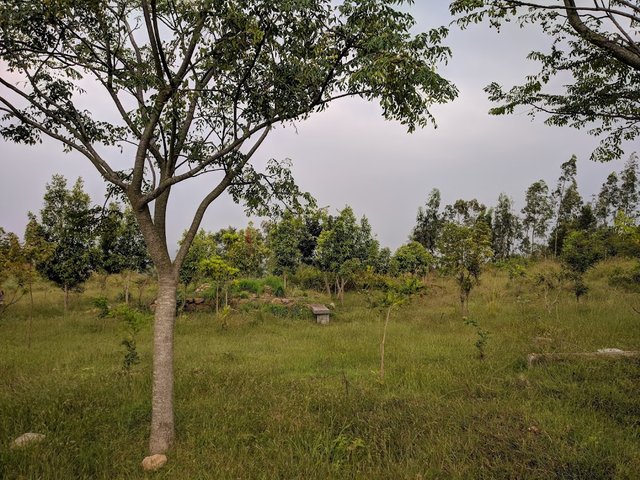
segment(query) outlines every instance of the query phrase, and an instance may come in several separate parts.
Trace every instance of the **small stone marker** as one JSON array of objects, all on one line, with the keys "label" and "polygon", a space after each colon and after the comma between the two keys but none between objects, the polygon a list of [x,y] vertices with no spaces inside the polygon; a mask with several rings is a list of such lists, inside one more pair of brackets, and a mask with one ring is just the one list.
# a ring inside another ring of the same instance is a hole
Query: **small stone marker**
[{"label": "small stone marker", "polygon": [[156,454],[149,456],[145,457],[142,462],[142,468],[146,471],[155,471],[159,469],[164,466],[167,462],[167,457],[162,454]]},{"label": "small stone marker", "polygon": [[38,443],[42,441],[46,438],[44,434],[28,432],[21,435],[12,441],[10,447],[12,449],[17,449],[26,447],[33,444]]},{"label": "small stone marker", "polygon": [[309,306],[316,318],[316,322],[320,324],[324,325],[329,323],[330,314],[330,310],[324,305],[320,304],[311,304]]}]

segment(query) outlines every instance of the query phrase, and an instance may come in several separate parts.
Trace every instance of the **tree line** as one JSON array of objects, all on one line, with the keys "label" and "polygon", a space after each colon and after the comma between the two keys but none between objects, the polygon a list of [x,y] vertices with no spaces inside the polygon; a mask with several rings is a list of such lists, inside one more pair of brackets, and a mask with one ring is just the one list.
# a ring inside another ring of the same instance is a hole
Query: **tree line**
[{"label": "tree line", "polygon": [[[561,165],[560,174],[552,190],[543,179],[533,182],[524,195],[524,206],[519,213],[515,211],[513,199],[501,192],[495,206],[487,206],[475,200],[458,200],[442,207],[440,191],[435,187],[429,194],[425,205],[418,208],[415,224],[406,243],[393,252],[387,247],[381,247],[366,216],[358,218],[349,205],[332,216],[327,209],[308,207],[302,211],[285,210],[256,226],[251,223],[244,228],[228,227],[215,232],[198,231],[180,270],[179,278],[185,291],[206,280],[225,293],[229,282],[240,277],[258,278],[269,274],[281,277],[285,292],[292,278],[301,287],[323,290],[341,300],[347,288],[371,284],[381,286],[383,277],[406,276],[423,277],[433,270],[452,276],[460,287],[460,300],[464,309],[485,265],[517,258],[558,257],[572,272],[577,294],[583,288],[581,276],[591,265],[604,258],[618,255],[640,257],[640,231],[637,223],[640,198],[637,155],[630,156],[620,171],[609,174],[597,195],[585,202],[580,194],[577,181],[577,158],[573,156]],[[131,273],[150,273],[151,262],[132,210],[112,201],[102,206],[92,205],[80,179],[69,189],[65,177],[54,175],[45,192],[39,216],[30,212],[23,243],[16,234],[0,231],[0,270],[3,280],[12,276],[16,287],[4,302],[4,309],[19,298],[18,291],[27,292],[36,274],[48,279],[64,290],[66,310],[69,291],[79,290],[92,273],[124,275],[124,301],[129,302]]]}]

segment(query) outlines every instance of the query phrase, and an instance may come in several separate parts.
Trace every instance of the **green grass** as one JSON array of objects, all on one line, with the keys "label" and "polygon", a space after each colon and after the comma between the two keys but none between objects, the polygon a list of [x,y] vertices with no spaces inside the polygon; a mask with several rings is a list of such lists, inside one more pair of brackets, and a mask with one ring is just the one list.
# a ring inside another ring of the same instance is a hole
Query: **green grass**
[{"label": "green grass", "polygon": [[[640,363],[636,360],[612,361],[572,361],[526,369],[526,354],[547,351],[589,351],[605,347],[640,350],[640,317],[630,306],[640,306],[637,295],[609,288],[606,277],[595,271],[587,278],[591,293],[578,305],[569,292],[562,292],[557,305],[548,312],[540,295],[529,286],[508,280],[501,272],[487,272],[480,287],[472,292],[470,312],[481,328],[490,331],[484,360],[477,359],[477,330],[461,321],[454,285],[442,279],[430,279],[426,296],[393,313],[386,344],[385,383],[377,380],[383,314],[368,309],[365,295],[350,293],[327,327],[315,325],[309,315],[287,316],[263,307],[231,313],[224,330],[213,314],[193,313],[179,317],[176,332],[176,409],[177,441],[165,468],[154,474],[143,474],[139,463],[145,455],[150,418],[151,324],[144,325],[136,340],[142,362],[123,374],[125,324],[113,318],[99,319],[90,299],[99,296],[96,284],[74,299],[70,312],[63,317],[60,293],[37,291],[31,348],[27,348],[28,305],[24,300],[0,319],[0,479],[110,479],[143,478],[190,479],[416,479],[443,478],[634,479],[640,471]],[[19,451],[9,449],[10,440],[29,430],[48,435],[44,443]],[[315,292],[299,302],[330,301]],[[114,300],[118,292],[110,288],[109,297]]]}]

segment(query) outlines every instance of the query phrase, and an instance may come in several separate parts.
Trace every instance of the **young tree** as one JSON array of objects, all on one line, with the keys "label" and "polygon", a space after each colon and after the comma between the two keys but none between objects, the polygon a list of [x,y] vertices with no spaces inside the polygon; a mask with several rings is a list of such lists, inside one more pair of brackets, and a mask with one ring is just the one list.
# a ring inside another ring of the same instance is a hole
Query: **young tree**
[{"label": "young tree", "polygon": [[223,259],[216,255],[214,256],[200,260],[199,267],[201,274],[206,278],[208,278],[215,282],[216,294],[216,306],[215,304],[216,316],[219,312],[219,307],[220,303],[219,296],[221,286],[225,294],[225,308],[228,304],[228,282],[232,279],[239,273],[239,269],[233,267],[226,263]]},{"label": "young tree", "polygon": [[[19,238],[13,232],[7,232],[0,226],[0,319],[7,309],[19,301],[25,293],[28,273],[28,263],[25,254],[24,246],[20,244]],[[8,289],[5,283],[7,280],[11,280],[11,285]]]},{"label": "young tree", "polygon": [[[271,161],[263,172],[255,170],[250,161],[274,126],[304,120],[340,98],[355,97],[380,101],[384,118],[399,121],[411,131],[432,121],[429,106],[454,99],[457,89],[439,75],[435,68],[451,54],[441,43],[446,33],[445,27],[414,35],[412,16],[396,8],[403,0],[345,0],[338,5],[329,0],[276,3],[267,0],[225,1],[198,0],[173,2],[108,0],[97,2],[70,0],[62,2],[0,2],[1,35],[0,58],[6,69],[0,76],[0,108],[6,117],[0,129],[3,138],[32,145],[46,134],[89,160],[101,175],[129,200],[158,275],[158,299],[155,313],[151,432],[149,450],[153,453],[165,453],[174,441],[173,390],[173,339],[177,283],[180,270],[208,206],[226,191],[251,210],[264,212],[267,202],[292,201],[299,195],[286,164]],[[167,214],[173,187],[206,174],[212,187],[196,208],[177,254],[167,243]],[[87,111],[83,94],[109,99],[113,111]]]},{"label": "young tree", "polygon": [[526,206],[521,210],[524,216],[523,221],[523,225],[527,230],[531,232],[530,255],[533,255],[535,246],[535,237],[543,237],[546,233],[548,227],[548,223],[553,214],[551,203],[548,194],[548,188],[544,180],[539,180],[531,185],[527,190],[525,198]]},{"label": "young tree", "polygon": [[416,219],[416,224],[411,234],[410,239],[421,244],[432,254],[434,254],[437,246],[438,239],[443,222],[443,218],[439,211],[440,207],[441,197],[440,191],[435,187],[429,194],[425,207],[419,207]]},{"label": "young tree", "polygon": [[492,231],[492,243],[494,254],[496,260],[509,258],[513,252],[517,241],[521,236],[521,225],[518,217],[513,211],[513,202],[506,194],[502,193],[499,196],[497,206],[493,212]]},{"label": "young tree", "polygon": [[410,275],[424,277],[428,272],[430,268],[435,262],[433,255],[430,254],[424,246],[416,241],[398,247],[391,260],[392,264],[392,270],[402,275]]},{"label": "young tree", "polygon": [[353,278],[354,266],[353,260],[357,261],[360,268],[374,264],[378,251],[378,243],[373,237],[368,221],[365,216],[358,222],[351,208],[347,206],[328,224],[332,225],[324,229],[318,239],[316,251],[316,260],[321,270],[328,274],[333,275],[335,282],[337,295],[342,302],[344,298],[344,289],[349,280]]},{"label": "young tree", "polygon": [[[487,19],[492,26],[499,28],[502,23],[515,17],[520,24],[536,24],[554,40],[550,52],[533,51],[527,57],[540,63],[542,68],[538,74],[527,76],[525,83],[507,90],[495,83],[486,87],[490,100],[500,104],[489,111],[493,114],[511,114],[521,105],[533,116],[540,114],[547,116],[545,123],[560,126],[568,125],[575,128],[589,128],[589,134],[605,136],[591,158],[604,161],[622,157],[623,152],[622,143],[640,136],[640,115],[638,90],[640,92],[640,50],[637,45],[640,31],[640,9],[636,0],[619,0],[608,2],[579,2],[575,0],[552,2],[537,0],[456,0],[451,3],[451,12],[459,17],[458,22],[462,27]],[[562,77],[563,89],[557,88],[557,76],[568,74],[569,81]]]},{"label": "young tree", "polygon": [[267,240],[271,255],[271,260],[273,272],[277,275],[282,275],[285,291],[287,287],[287,274],[293,273],[301,263],[302,259],[302,253],[300,249],[300,244],[303,238],[305,231],[305,225],[302,218],[286,210],[280,218],[275,220],[267,226]]},{"label": "young tree", "polygon": [[46,188],[43,208],[40,212],[40,220],[30,213],[30,221],[39,225],[37,230],[42,237],[41,241],[46,242],[51,250],[51,254],[36,263],[36,267],[41,274],[64,290],[64,308],[66,313],[68,306],[68,297],[70,290],[77,288],[89,278],[97,263],[98,253],[96,246],[96,224],[98,209],[91,206],[90,198],[83,190],[83,183],[80,177],[69,191],[66,179],[60,175],[54,175]]},{"label": "young tree", "polygon": [[461,306],[464,315],[468,314],[468,302],[471,290],[478,283],[483,267],[492,258],[490,219],[486,218],[485,208],[475,200],[467,201],[458,200],[453,206],[449,206],[445,209],[450,212],[461,212],[456,216],[449,215],[449,220],[444,224],[441,234],[438,249],[441,255],[440,260],[444,272],[454,277],[459,288]]}]

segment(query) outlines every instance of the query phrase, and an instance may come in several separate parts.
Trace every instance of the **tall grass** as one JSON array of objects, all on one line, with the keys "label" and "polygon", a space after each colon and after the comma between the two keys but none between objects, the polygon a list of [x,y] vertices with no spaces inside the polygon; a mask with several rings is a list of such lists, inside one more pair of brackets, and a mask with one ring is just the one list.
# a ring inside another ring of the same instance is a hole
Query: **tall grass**
[{"label": "tall grass", "polygon": [[[526,354],[545,351],[590,351],[602,347],[640,350],[640,316],[632,310],[638,296],[611,288],[597,270],[589,276],[590,294],[578,305],[569,291],[561,291],[556,308],[549,312],[535,288],[509,279],[502,271],[489,271],[471,297],[470,316],[489,333],[484,359],[479,361],[475,346],[477,332],[463,323],[454,285],[445,279],[429,278],[427,296],[392,314],[386,344],[385,381],[381,384],[378,374],[382,313],[368,308],[364,294],[349,293],[327,327],[316,325],[307,314],[285,316],[262,308],[233,312],[224,330],[212,313],[192,313],[178,317],[176,335],[176,396],[177,442],[166,468],[152,475],[143,474],[138,463],[145,455],[150,416],[151,325],[143,326],[136,339],[141,363],[123,372],[125,324],[114,318],[99,319],[90,299],[100,293],[94,284],[75,300],[64,318],[58,291],[38,290],[31,349],[26,344],[28,305],[22,301],[0,323],[0,478],[89,479],[138,478],[199,479],[325,479],[329,478],[414,479],[441,478],[636,478],[640,468],[640,364],[636,361],[578,360],[526,369]],[[27,431],[45,433],[45,442],[23,450],[9,450],[10,440]],[[312,293],[298,302],[330,300]],[[118,293],[113,286],[106,293],[113,303]]]}]

